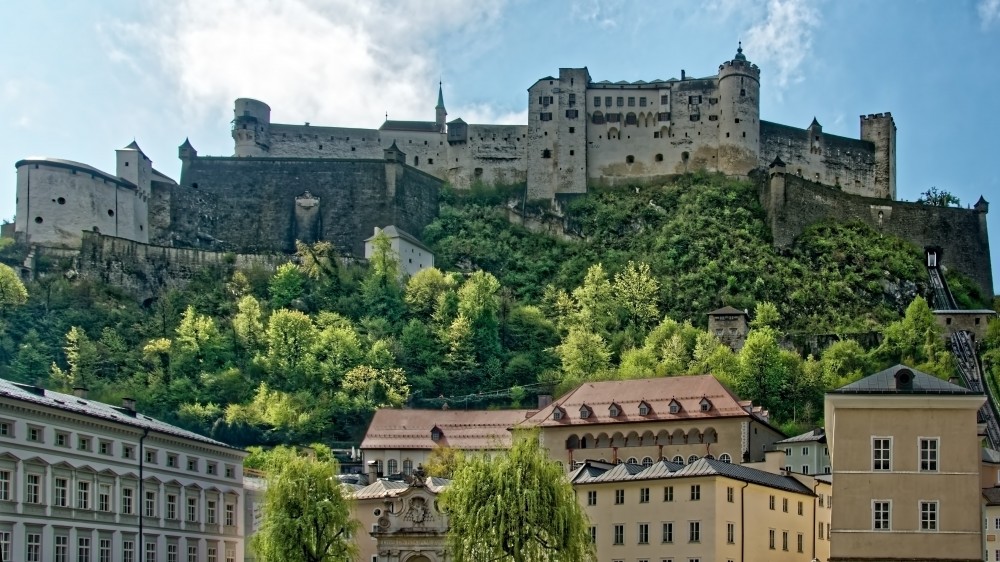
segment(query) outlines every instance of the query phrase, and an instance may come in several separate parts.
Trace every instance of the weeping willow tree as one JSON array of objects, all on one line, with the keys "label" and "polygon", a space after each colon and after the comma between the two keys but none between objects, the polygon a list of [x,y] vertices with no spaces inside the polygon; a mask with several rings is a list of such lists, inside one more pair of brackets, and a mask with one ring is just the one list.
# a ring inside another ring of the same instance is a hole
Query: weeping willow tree
[{"label": "weeping willow tree", "polygon": [[262,525],[252,539],[252,548],[260,562],[339,562],[355,559],[358,547],[351,538],[360,526],[351,516],[349,503],[336,476],[338,469],[336,461],[322,461],[299,456],[290,449],[279,448],[272,452],[266,464],[268,475]]},{"label": "weeping willow tree", "polygon": [[448,547],[452,562],[587,562],[595,558],[586,515],[577,502],[574,491],[559,465],[549,459],[539,446],[537,432],[527,432],[517,435],[509,453],[488,460],[483,456],[469,457],[458,469],[442,500],[449,517]]}]

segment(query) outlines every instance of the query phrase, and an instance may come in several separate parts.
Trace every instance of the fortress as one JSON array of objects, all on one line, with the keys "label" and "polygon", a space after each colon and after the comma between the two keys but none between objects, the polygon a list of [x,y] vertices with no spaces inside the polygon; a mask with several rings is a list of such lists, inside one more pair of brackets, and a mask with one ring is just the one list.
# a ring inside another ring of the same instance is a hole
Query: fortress
[{"label": "fortress", "polygon": [[555,202],[593,187],[655,182],[688,171],[705,170],[742,178],[770,168],[773,173],[762,179],[762,199],[777,246],[788,244],[809,224],[825,219],[866,221],[884,232],[899,235],[919,245],[941,247],[942,264],[958,268],[992,294],[984,199],[973,209],[941,209],[896,201],[896,127],[890,112],[862,115],[858,140],[824,133],[816,118],[804,129],[760,120],[760,69],[739,50],[713,76],[632,82],[593,81],[587,68],[561,68],[557,77],[546,76],[529,87],[527,125],[468,124],[460,118],[449,121],[440,86],[433,121],[386,121],[377,129],[271,123],[268,104],[249,98],[236,99],[233,124],[234,156],[200,156],[187,140],[179,148],[180,182],[157,171],[135,142],[118,151],[116,175],[83,164],[44,157],[18,161],[16,234],[23,242],[43,247],[80,248],[83,230],[145,244],[251,254],[292,252],[296,241],[333,241],[342,253],[360,256],[373,228],[394,224],[418,236],[437,213],[438,191],[445,182],[454,186],[526,184],[525,198]]}]

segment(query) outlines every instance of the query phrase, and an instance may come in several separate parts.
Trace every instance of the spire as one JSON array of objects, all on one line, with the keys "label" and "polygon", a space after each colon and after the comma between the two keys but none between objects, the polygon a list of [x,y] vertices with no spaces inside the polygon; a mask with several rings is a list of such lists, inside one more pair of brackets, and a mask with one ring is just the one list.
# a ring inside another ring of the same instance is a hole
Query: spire
[{"label": "spire", "polygon": [[743,53],[742,44],[741,40],[738,44],[737,54],[735,55],[734,60],[738,60],[745,61],[748,59],[746,57]]},{"label": "spire", "polygon": [[439,81],[439,92],[437,104],[436,108],[444,109],[444,107],[442,83],[443,82]]},{"label": "spire", "polygon": [[123,148],[125,149],[129,149],[136,150],[141,152],[141,149],[137,143],[135,139],[133,139],[133,141],[125,147]]},{"label": "spire", "polygon": [[810,128],[821,128],[821,126],[818,122],[815,116],[814,117],[809,127]]},{"label": "spire", "polygon": [[189,140],[186,136],[185,140],[179,148],[193,148]]}]

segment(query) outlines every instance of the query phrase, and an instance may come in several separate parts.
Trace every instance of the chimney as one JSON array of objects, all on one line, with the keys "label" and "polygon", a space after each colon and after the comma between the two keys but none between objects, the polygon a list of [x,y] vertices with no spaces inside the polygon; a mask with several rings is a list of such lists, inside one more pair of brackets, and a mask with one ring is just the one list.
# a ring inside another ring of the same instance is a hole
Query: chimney
[{"label": "chimney", "polygon": [[371,460],[366,463],[366,473],[368,477],[369,485],[378,481],[377,463],[375,460]]},{"label": "chimney", "polygon": [[548,394],[541,394],[537,396],[538,402],[538,409],[540,410],[551,404],[553,400],[553,396]]},{"label": "chimney", "polygon": [[130,414],[134,415],[136,411],[136,401],[134,398],[126,397],[122,399],[122,408],[128,411]]},{"label": "chimney", "polygon": [[686,79],[686,74],[684,69],[682,69],[681,72],[681,79],[682,81]]},{"label": "chimney", "polygon": [[86,387],[78,386],[73,388],[73,393],[75,397],[83,399],[87,399],[88,394],[88,390]]}]

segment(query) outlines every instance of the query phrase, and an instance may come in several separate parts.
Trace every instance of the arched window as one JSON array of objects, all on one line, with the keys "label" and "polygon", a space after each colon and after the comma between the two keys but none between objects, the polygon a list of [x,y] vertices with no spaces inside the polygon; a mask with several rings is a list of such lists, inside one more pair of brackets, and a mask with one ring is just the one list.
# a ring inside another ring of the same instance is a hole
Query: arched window
[{"label": "arched window", "polygon": [[638,462],[637,458],[633,457],[629,457],[626,461],[626,463],[631,464],[638,464]]},{"label": "arched window", "polygon": [[403,474],[407,475],[411,475],[413,472],[413,462],[408,459],[403,461]]},{"label": "arched window", "polygon": [[663,155],[658,153],[658,154],[655,155],[654,160],[657,162],[662,162],[663,160]]},{"label": "arched window", "polygon": [[698,456],[696,455],[690,455],[687,460],[687,464],[689,464],[693,463],[698,460]]},{"label": "arched window", "polygon": [[677,455],[673,457],[672,462],[676,463],[677,464],[684,464],[684,460],[682,456],[678,455]]},{"label": "arched window", "polygon": [[653,462],[654,462],[652,458],[647,456],[643,458],[641,464],[645,467],[647,467],[652,466]]},{"label": "arched window", "polygon": [[387,461],[387,475],[393,475],[398,473],[398,463],[395,459],[391,459]]},{"label": "arched window", "polygon": [[731,458],[729,454],[728,453],[724,453],[719,456],[719,460],[722,462],[727,463],[732,463]]}]

